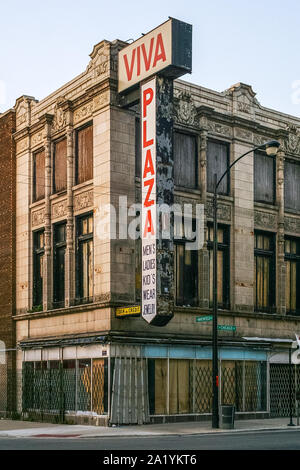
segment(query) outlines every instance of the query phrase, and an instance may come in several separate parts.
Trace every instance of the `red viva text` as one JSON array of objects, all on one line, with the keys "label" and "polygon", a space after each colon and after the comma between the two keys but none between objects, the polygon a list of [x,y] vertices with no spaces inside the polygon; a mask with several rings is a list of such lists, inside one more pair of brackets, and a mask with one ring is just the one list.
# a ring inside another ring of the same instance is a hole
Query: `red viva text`
[{"label": "red viva text", "polygon": [[[154,105],[154,89],[150,87],[144,89],[142,93],[142,140],[143,156],[145,153],[145,160],[143,159],[144,163],[142,171],[143,197],[143,209],[146,213],[145,221],[143,229],[143,237],[146,238],[149,233],[153,236],[155,235],[155,229],[152,214],[152,205],[154,210],[155,210],[155,166],[153,162],[153,152],[156,150],[153,148],[154,140],[154,136],[147,133],[149,130],[149,121],[148,110],[149,106]],[[151,126],[152,133],[155,128],[155,126]]]},{"label": "red viva text", "polygon": [[136,75],[140,76],[142,69],[142,65],[144,65],[144,69],[147,73],[150,68],[156,67],[157,63],[161,61],[164,62],[166,61],[166,55],[164,43],[162,33],[158,33],[156,37],[151,37],[150,44],[147,51],[145,43],[143,43],[132,50],[130,55],[124,54],[124,62],[127,78],[129,82],[132,79],[134,70],[136,71]]}]

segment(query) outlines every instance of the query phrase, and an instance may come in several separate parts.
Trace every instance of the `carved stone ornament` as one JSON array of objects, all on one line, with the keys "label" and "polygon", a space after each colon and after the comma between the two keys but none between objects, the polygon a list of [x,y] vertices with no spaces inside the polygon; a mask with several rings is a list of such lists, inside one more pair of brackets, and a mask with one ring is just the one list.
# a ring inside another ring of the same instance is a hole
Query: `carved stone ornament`
[{"label": "carved stone ornament", "polygon": [[247,131],[243,129],[238,128],[237,130],[236,128],[236,136],[240,138],[245,140],[250,141],[252,140],[252,132],[248,131]]},{"label": "carved stone ornament", "polygon": [[93,206],[93,191],[88,191],[79,194],[75,196],[74,203],[74,210],[77,211],[84,209],[88,207]]},{"label": "carved stone ornament", "polygon": [[298,235],[300,234],[300,219],[296,218],[289,217],[285,217],[285,221],[284,228],[285,226],[285,231],[288,232],[294,233]]},{"label": "carved stone ornament", "polygon": [[53,204],[52,207],[52,216],[55,220],[55,218],[59,218],[67,215],[67,200],[63,200]]},{"label": "carved stone ornament", "polygon": [[274,214],[264,212],[260,211],[255,211],[254,214],[254,225],[260,227],[268,229],[269,228],[276,229],[277,227],[277,216]]},{"label": "carved stone ornament", "polygon": [[289,135],[287,139],[285,141],[285,149],[287,153],[290,153],[299,155],[300,153],[300,133],[299,128],[293,125],[289,125],[288,124],[287,129],[289,131]]},{"label": "carved stone ornament", "polygon": [[93,107],[92,111],[94,110],[98,110],[105,106],[109,104],[110,96],[110,95],[109,91],[107,91],[102,93],[93,99]]},{"label": "carved stone ornament", "polygon": [[77,109],[74,113],[74,124],[76,124],[82,120],[92,115],[93,109],[93,102],[89,102],[89,103]]},{"label": "carved stone ornament", "polygon": [[[217,215],[218,219],[224,221],[231,222],[231,206],[224,204],[218,204]],[[213,217],[213,204],[212,202],[208,202],[206,207],[207,213],[207,217],[210,219],[214,218]]]},{"label": "carved stone ornament", "polygon": [[198,124],[196,107],[195,107],[194,103],[190,94],[186,92],[178,90],[174,90],[174,120],[179,123],[186,125],[196,125]]},{"label": "carved stone ornament", "polygon": [[254,135],[254,144],[255,146],[259,146],[262,145],[271,140],[270,138],[264,136],[258,135]]},{"label": "carved stone ornament", "polygon": [[65,127],[66,125],[66,115],[62,108],[61,108],[56,105],[54,112],[53,129],[56,131],[61,129]]},{"label": "carved stone ornament", "polygon": [[232,128],[221,124],[210,121],[208,121],[207,124],[208,131],[212,132],[210,133],[219,134],[228,137],[232,138]]},{"label": "carved stone ornament", "polygon": [[28,137],[27,137],[17,142],[16,147],[16,152],[17,154],[22,152],[26,150],[27,149],[29,144],[29,140]]},{"label": "carved stone ornament", "polygon": [[24,126],[28,124],[28,109],[26,104],[25,103],[21,103],[17,108],[16,115],[16,124],[17,128],[23,127]]},{"label": "carved stone ornament", "polygon": [[243,95],[240,95],[237,105],[238,111],[248,114],[251,114],[251,104],[249,99],[245,94],[241,94]]},{"label": "carved stone ornament", "polygon": [[31,140],[31,146],[34,147],[43,142],[44,132],[45,131],[40,131],[32,135]]},{"label": "carved stone ornament", "polygon": [[45,208],[43,208],[36,211],[32,212],[32,227],[33,227],[45,224]]}]

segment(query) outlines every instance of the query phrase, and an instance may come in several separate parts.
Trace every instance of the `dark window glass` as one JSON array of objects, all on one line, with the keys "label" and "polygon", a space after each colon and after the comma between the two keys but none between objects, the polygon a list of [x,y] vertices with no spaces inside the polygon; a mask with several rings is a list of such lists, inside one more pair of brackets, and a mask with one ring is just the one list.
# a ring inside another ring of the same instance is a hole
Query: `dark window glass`
[{"label": "dark window glass", "polygon": [[[218,306],[219,308],[228,309],[230,304],[229,299],[230,284],[229,280],[230,276],[229,255],[229,227],[222,226],[218,225],[218,242],[217,265],[217,294]],[[207,245],[209,253],[209,292],[210,306],[213,306],[213,226],[209,224],[207,233],[208,235]]]},{"label": "dark window glass", "polygon": [[175,184],[182,187],[189,188],[195,188],[197,185],[197,154],[196,137],[191,135],[175,132],[174,137],[174,176]]},{"label": "dark window glass", "polygon": [[[215,182],[215,173],[217,176],[217,181],[221,177],[228,167],[229,165],[229,144],[220,142],[212,141],[208,141],[207,148],[207,192],[214,192]],[[229,192],[229,178],[228,173],[222,181],[218,189],[218,194],[222,194],[227,195]]]},{"label": "dark window glass", "polygon": [[254,278],[255,284],[255,310],[263,312],[271,313],[275,311],[275,246],[274,235],[261,232],[255,232],[255,255],[254,270],[255,274]]},{"label": "dark window glass", "polygon": [[44,247],[44,231],[38,231],[33,233],[33,305],[34,307],[42,305],[43,301],[43,269]]},{"label": "dark window glass", "polygon": [[54,160],[53,177],[54,175],[53,182],[53,192],[59,192],[65,190],[67,187],[67,143],[66,138],[54,144]]},{"label": "dark window glass", "polygon": [[33,166],[33,200],[36,201],[43,199],[45,196],[45,151],[40,151],[34,155]]},{"label": "dark window glass", "polygon": [[54,225],[54,251],[53,249],[54,256],[53,269],[53,286],[54,290],[53,295],[53,300],[54,304],[53,306],[58,308],[64,306],[65,294],[65,260],[66,238],[66,223]]},{"label": "dark window glass", "polygon": [[137,177],[141,177],[141,161],[142,157],[141,150],[141,134],[140,123],[140,119],[136,119],[135,124],[135,173]]},{"label": "dark window glass", "polygon": [[[195,240],[183,238],[188,234],[184,233],[189,229],[184,230],[184,224],[177,218],[175,218],[175,236],[182,237],[181,241],[175,239],[176,275],[176,304],[180,306],[197,306],[198,302],[198,250],[191,250],[187,249],[186,242],[191,242]],[[195,220],[193,220],[191,229],[195,232]]]},{"label": "dark window glass", "polygon": [[288,314],[295,315],[300,315],[300,250],[300,239],[286,238],[285,243],[286,276],[286,310]]},{"label": "dark window glass", "polygon": [[77,219],[77,264],[76,275],[77,273],[76,292],[77,302],[83,303],[86,302],[91,302],[93,299],[93,214],[87,215]]},{"label": "dark window glass", "polygon": [[76,136],[76,156],[77,154],[76,163],[76,183],[79,184],[86,181],[93,179],[93,126],[89,125],[77,131]]},{"label": "dark window glass", "polygon": [[275,165],[276,163],[274,158],[266,155],[265,153],[256,152],[254,156],[254,187],[255,201],[260,202],[273,204],[275,200]]},{"label": "dark window glass", "polygon": [[287,161],[286,159],[285,164],[285,181],[284,185],[285,191],[285,209],[298,212],[300,211],[300,164],[295,162]]}]

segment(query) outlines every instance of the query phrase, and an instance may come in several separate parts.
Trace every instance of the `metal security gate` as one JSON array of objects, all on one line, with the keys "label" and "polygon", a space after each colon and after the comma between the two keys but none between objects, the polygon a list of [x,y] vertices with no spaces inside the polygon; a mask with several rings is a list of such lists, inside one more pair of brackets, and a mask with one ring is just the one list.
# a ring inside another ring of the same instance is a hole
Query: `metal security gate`
[{"label": "metal security gate", "polygon": [[290,372],[292,376],[292,410],[293,416],[295,416],[296,408],[295,399],[296,401],[295,391],[300,389],[300,377],[299,366],[286,364],[270,364],[270,413],[272,417],[290,417]]},{"label": "metal security gate", "polygon": [[98,416],[107,414],[108,408],[108,374],[107,359],[88,359],[56,361],[24,362],[22,372],[22,411],[25,418],[50,422],[64,422],[66,414],[75,415],[85,415]]}]

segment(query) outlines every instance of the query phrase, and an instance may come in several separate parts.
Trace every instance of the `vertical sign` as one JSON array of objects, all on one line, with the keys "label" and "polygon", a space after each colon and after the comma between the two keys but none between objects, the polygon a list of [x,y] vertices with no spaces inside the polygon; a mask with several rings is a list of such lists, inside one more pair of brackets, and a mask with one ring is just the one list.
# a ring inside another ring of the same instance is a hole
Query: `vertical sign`
[{"label": "vertical sign", "polygon": [[142,173],[141,177],[142,187],[142,228],[141,232],[142,240],[142,316],[149,324],[157,314],[157,304],[156,281],[157,276],[156,255],[156,251],[157,247],[156,242],[157,231],[156,214],[156,80],[155,78],[141,86],[141,120],[142,164]]}]

